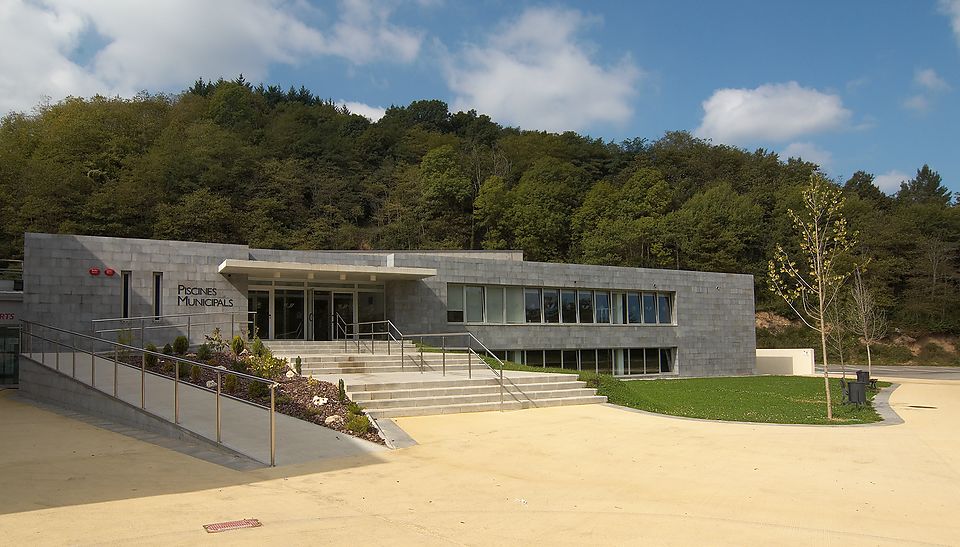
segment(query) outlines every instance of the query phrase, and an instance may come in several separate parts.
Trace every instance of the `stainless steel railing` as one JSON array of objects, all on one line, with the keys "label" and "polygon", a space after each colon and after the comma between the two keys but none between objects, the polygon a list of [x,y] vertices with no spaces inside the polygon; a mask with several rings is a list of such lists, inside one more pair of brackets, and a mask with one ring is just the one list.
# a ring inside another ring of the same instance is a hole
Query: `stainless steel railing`
[{"label": "stainless steel railing", "polygon": [[[348,323],[337,314],[337,324],[344,336],[344,351],[347,351],[346,331],[351,330],[356,343],[357,353],[361,353],[366,346],[361,343],[365,336],[370,343],[370,352],[374,353],[378,336],[386,346],[388,355],[391,354],[392,345],[399,344],[402,370],[405,362],[405,340],[418,341],[419,362],[416,361],[422,374],[426,364],[423,357],[424,349],[423,339],[439,339],[440,345],[442,375],[446,374],[447,353],[468,354],[468,377],[472,379],[472,361],[474,356],[497,376],[500,389],[500,403],[502,411],[504,400],[504,362],[473,334],[469,332],[404,334],[390,319],[377,321]],[[466,345],[448,346],[446,341],[459,339],[466,340]],[[491,359],[500,367],[496,368],[473,347],[476,346],[485,353],[486,357]],[[375,329],[379,325],[383,328]]]},{"label": "stainless steel railing", "polygon": [[[97,337],[26,320],[21,320],[20,337],[20,353],[25,356],[46,366],[47,355],[45,351],[51,344],[56,351],[52,368],[61,374],[68,375],[61,367],[60,349],[65,348],[71,349],[70,377],[84,383],[82,379],[77,377],[77,353],[90,355],[90,386],[96,389],[96,361],[98,356],[110,360],[112,352],[113,374],[112,393],[100,390],[107,395],[122,401],[118,394],[118,373],[121,366],[140,371],[140,409],[163,419],[168,419],[146,407],[146,381],[147,373],[168,380],[168,376],[147,370],[146,366],[148,354],[160,359],[174,361],[174,393],[173,412],[175,425],[180,423],[180,363],[212,371],[216,374],[216,390],[191,384],[195,388],[215,394],[216,400],[216,442],[222,445],[221,408],[221,397],[269,410],[270,466],[276,466],[276,389],[279,384],[275,381],[244,373],[229,371],[203,363],[140,348]],[[221,393],[222,378],[228,374],[249,381],[267,384],[270,394],[270,407]],[[139,367],[121,359],[121,354],[140,354]],[[109,350],[98,352],[94,351],[95,344],[106,344]],[[90,342],[91,349],[84,349],[80,343],[81,339]],[[40,352],[36,351],[35,344],[39,344]]]},{"label": "stainless steel railing", "polygon": [[[92,320],[94,334],[99,335],[102,339],[105,334],[139,331],[141,348],[146,345],[146,331],[164,329],[185,329],[188,342],[192,346],[192,334],[196,327],[215,325],[225,325],[227,321],[210,321],[206,319],[216,316],[229,316],[230,326],[230,340],[234,337],[237,330],[238,316],[242,316],[240,331],[245,331],[248,323],[256,324],[256,311],[223,311],[221,312],[207,312],[170,314],[155,316],[121,317],[97,319]],[[170,319],[186,319],[183,323],[170,324],[164,321]]]}]

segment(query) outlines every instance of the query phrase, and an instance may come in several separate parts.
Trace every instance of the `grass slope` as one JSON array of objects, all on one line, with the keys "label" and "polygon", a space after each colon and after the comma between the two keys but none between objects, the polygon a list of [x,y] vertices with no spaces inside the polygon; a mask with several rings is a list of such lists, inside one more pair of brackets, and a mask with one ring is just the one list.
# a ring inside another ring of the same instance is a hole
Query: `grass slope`
[{"label": "grass slope", "polygon": [[[579,378],[598,390],[598,394],[607,396],[610,403],[652,412],[676,416],[731,421],[789,424],[854,424],[878,422],[882,419],[870,405],[862,407],[842,404],[840,379],[830,379],[834,420],[826,420],[823,377],[767,376],[673,379],[624,381],[609,375],[598,375],[591,373],[579,373]],[[578,374],[574,371],[552,368],[534,367],[507,362],[505,368],[520,371]],[[868,391],[868,399],[872,400],[875,393]],[[879,386],[886,387],[890,383],[880,382]]]}]

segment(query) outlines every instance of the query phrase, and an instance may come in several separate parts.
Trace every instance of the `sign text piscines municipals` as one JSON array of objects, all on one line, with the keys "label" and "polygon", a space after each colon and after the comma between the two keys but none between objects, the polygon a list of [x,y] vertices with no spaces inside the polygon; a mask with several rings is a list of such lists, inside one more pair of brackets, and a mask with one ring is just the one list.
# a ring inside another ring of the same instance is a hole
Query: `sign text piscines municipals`
[{"label": "sign text piscines municipals", "polygon": [[218,296],[216,287],[191,287],[180,284],[178,287],[178,306],[199,307],[234,307],[234,299]]}]

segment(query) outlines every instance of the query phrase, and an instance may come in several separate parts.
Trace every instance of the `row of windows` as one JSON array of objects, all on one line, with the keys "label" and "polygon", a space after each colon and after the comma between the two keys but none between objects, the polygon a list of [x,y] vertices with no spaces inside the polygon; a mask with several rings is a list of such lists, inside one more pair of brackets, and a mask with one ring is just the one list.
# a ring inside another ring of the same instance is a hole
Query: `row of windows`
[{"label": "row of windows", "polygon": [[659,292],[619,292],[510,286],[485,286],[448,284],[447,322],[486,323],[553,323],[572,324],[576,323],[635,324],[673,324],[673,293]]},{"label": "row of windows", "polygon": [[620,348],[616,349],[556,350],[518,350],[497,352],[501,358],[531,366],[541,366],[618,375],[634,375],[672,373],[675,369],[675,348]]}]

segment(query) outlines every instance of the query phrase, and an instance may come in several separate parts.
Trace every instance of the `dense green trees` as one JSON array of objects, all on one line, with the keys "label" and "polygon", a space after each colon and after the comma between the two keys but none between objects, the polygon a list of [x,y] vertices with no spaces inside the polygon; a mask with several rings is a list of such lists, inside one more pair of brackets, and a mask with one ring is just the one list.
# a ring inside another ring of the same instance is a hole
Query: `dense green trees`
[{"label": "dense green trees", "polygon": [[[570,132],[559,134],[504,128],[477,111],[451,113],[443,101],[427,100],[390,108],[377,124],[302,89],[255,86],[241,80],[197,83],[178,97],[142,94],[132,99],[70,99],[0,120],[0,258],[21,256],[23,231],[35,231],[219,241],[282,248],[521,248],[531,260],[745,272],[758,276],[758,307],[781,306],[763,287],[762,275],[777,243],[789,245],[792,226],[786,210],[800,207],[800,189],[818,166],[760,149],[752,152],[710,143],[679,130],[652,141],[638,139],[616,144]],[[873,184],[873,175],[860,171],[842,183],[850,227],[860,233],[857,259],[869,260],[864,278],[895,325],[960,333],[959,253],[960,212],[937,172],[925,165],[891,198]]]}]

